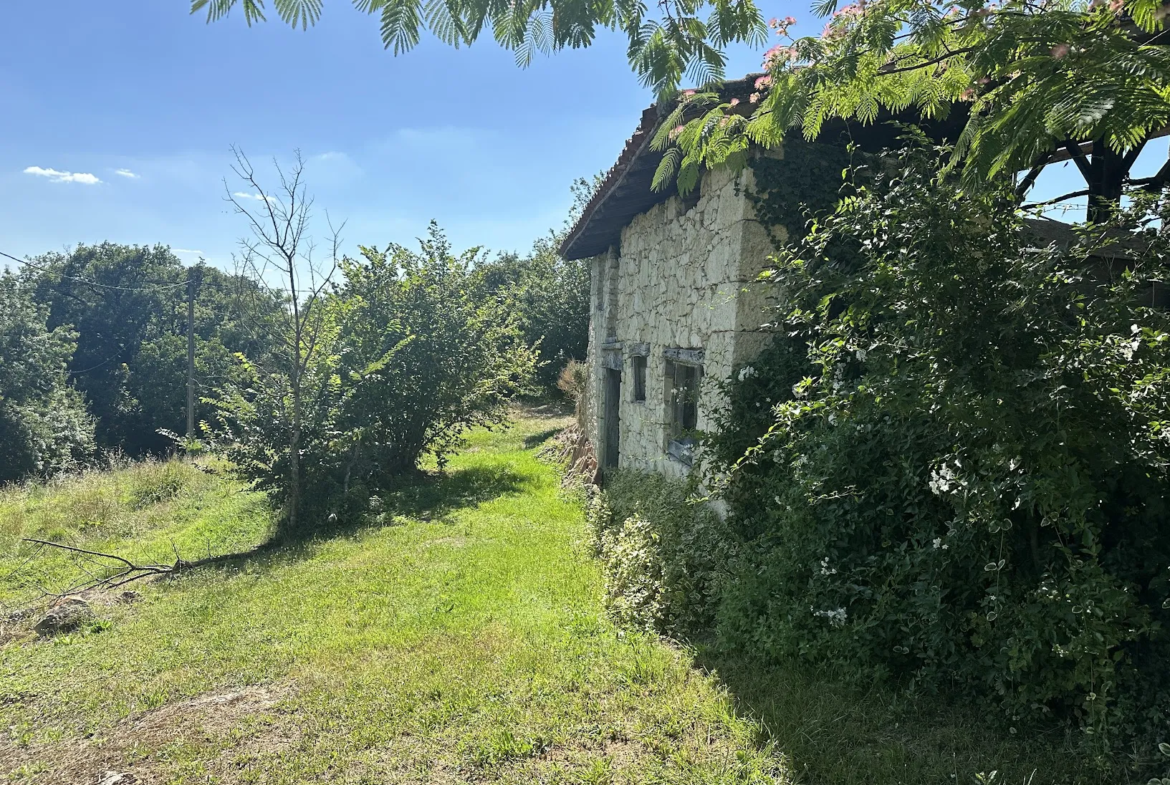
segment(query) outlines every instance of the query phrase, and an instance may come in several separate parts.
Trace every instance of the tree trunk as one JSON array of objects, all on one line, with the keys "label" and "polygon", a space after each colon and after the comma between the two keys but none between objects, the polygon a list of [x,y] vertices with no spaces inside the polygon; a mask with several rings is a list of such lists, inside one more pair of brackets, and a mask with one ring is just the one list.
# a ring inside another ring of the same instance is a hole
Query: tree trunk
[{"label": "tree trunk", "polygon": [[1103,140],[1096,140],[1093,145],[1093,150],[1089,164],[1089,172],[1086,178],[1089,190],[1087,220],[1091,223],[1102,223],[1110,219],[1120,207],[1124,184],[1132,163],[1131,157],[1115,151],[1108,147]]},{"label": "tree trunk", "polygon": [[290,442],[290,478],[289,509],[288,513],[289,531],[297,532],[300,489],[299,443],[301,435],[301,418],[300,329],[294,332],[298,347],[294,353],[294,362],[291,377],[293,404],[292,431]]}]

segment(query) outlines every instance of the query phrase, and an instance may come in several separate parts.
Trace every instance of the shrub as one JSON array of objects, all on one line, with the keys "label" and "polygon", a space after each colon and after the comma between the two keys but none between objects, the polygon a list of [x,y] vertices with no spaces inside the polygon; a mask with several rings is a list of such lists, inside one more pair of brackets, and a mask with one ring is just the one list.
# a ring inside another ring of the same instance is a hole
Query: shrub
[{"label": "shrub", "polygon": [[624,470],[608,473],[606,487],[590,500],[587,517],[594,551],[602,560],[606,577],[606,605],[612,615],[621,622],[679,636],[703,635],[712,624],[714,607],[728,569],[734,564],[735,550],[731,547],[722,521],[709,505],[691,500],[691,485],[656,474]]},{"label": "shrub", "polygon": [[1170,663],[1170,531],[1165,527],[1170,458],[1170,319],[1152,304],[1151,281],[1169,280],[1170,244],[1148,224],[1159,212],[1131,216],[1110,228],[1088,228],[1064,245],[1042,245],[1015,211],[1010,192],[975,198],[937,176],[941,154],[914,148],[778,258],[774,276],[786,293],[785,331],[767,353],[730,383],[731,403],[722,432],[709,440],[712,471],[731,475],[726,494],[743,560],[718,609],[720,635],[727,643],[775,657],[799,655],[864,678],[889,674],[923,690],[950,687],[995,699],[1017,718],[1055,715],[1155,750],[1154,722],[1164,725],[1170,695],[1164,675]]},{"label": "shrub", "polygon": [[[301,377],[300,485],[298,519],[304,522],[295,537],[320,528],[329,516],[364,509],[370,494],[387,488],[430,456],[441,465],[471,427],[497,425],[506,419],[509,399],[529,385],[536,359],[534,350],[525,344],[511,303],[504,294],[486,293],[474,272],[478,249],[455,257],[440,230],[433,225],[418,254],[398,245],[385,250],[363,247],[361,260],[345,259],[341,266],[345,281],[319,305],[326,309],[313,360]],[[289,502],[291,485],[289,453],[292,395],[288,374],[266,372],[246,361],[247,383],[225,385],[219,397],[219,440],[239,472],[282,506]]]},{"label": "shrub", "polygon": [[439,228],[433,224],[418,253],[396,245],[385,251],[363,247],[363,260],[343,263],[345,282],[337,296],[337,306],[345,311],[341,318],[342,378],[348,380],[340,427],[354,433],[354,462],[363,474],[397,474],[416,467],[423,456],[434,456],[441,466],[469,428],[499,424],[506,419],[509,399],[529,387],[536,361],[536,351],[524,341],[514,303],[507,292],[489,293],[474,274],[481,253],[475,248],[456,257]]}]

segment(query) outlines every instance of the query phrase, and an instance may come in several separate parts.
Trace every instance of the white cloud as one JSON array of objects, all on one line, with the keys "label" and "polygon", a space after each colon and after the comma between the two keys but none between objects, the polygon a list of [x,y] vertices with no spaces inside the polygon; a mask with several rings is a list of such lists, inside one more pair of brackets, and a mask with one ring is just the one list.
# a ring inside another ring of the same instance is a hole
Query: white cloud
[{"label": "white cloud", "polygon": [[115,174],[130,179],[139,179],[140,175],[128,169],[123,168],[115,170]]},{"label": "white cloud", "polygon": [[171,248],[172,252],[177,254],[184,255],[203,256],[204,252],[200,250],[189,249],[175,248]]},{"label": "white cloud", "polygon": [[36,166],[31,166],[22,171],[26,174],[50,178],[51,182],[74,182],[89,185],[94,185],[102,182],[99,178],[90,173],[74,173]]},{"label": "white cloud", "polygon": [[233,192],[231,196],[242,199],[249,199],[259,201],[265,201],[276,202],[280,201],[276,197],[270,196],[264,196],[255,193],[239,192]]}]

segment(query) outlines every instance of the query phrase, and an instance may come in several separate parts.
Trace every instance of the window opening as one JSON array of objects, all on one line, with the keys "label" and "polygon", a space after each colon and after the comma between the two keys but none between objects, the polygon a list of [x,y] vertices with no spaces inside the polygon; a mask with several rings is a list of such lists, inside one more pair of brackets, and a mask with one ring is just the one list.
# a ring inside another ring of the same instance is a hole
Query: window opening
[{"label": "window opening", "polygon": [[666,400],[668,425],[667,442],[667,453],[687,464],[691,463],[694,448],[697,442],[696,438],[699,390],[702,371],[701,366],[670,360],[666,360]]},{"label": "window opening", "polygon": [[646,386],[647,356],[632,356],[633,383],[633,400],[636,402],[646,402]]}]

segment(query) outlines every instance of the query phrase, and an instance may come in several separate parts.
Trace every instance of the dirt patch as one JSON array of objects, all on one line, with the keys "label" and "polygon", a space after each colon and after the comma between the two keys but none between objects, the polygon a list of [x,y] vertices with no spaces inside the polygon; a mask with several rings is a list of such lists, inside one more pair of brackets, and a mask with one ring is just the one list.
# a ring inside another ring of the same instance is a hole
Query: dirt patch
[{"label": "dirt patch", "polygon": [[233,691],[210,693],[133,716],[84,738],[66,739],[58,742],[21,745],[8,738],[0,739],[0,771],[23,774],[28,782],[67,785],[97,785],[113,773],[125,775],[124,782],[151,785],[169,780],[165,764],[191,756],[206,762],[207,771],[221,770],[225,776],[221,781],[233,782],[229,771],[240,755],[260,755],[292,745],[299,736],[279,707],[280,692],[272,687],[255,686]]}]

